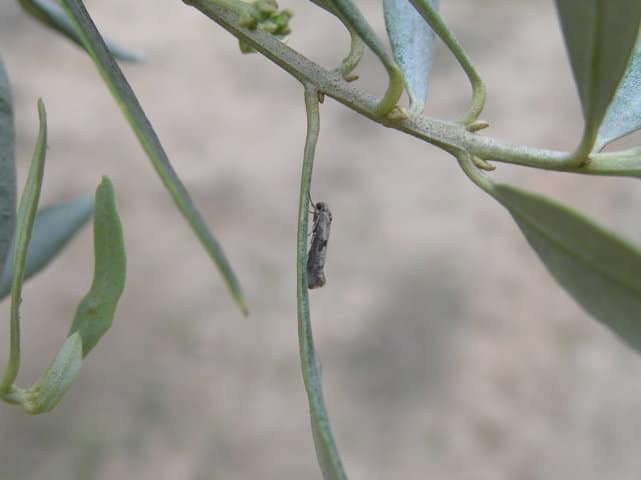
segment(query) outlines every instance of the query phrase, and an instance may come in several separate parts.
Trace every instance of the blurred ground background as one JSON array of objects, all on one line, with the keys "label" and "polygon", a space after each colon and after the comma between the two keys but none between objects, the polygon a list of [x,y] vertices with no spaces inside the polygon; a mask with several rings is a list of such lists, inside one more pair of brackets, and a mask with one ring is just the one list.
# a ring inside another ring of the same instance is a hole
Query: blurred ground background
[{"label": "blurred ground background", "polygon": [[[124,68],[175,166],[224,247],[244,287],[253,314],[242,319],[212,265],[171,202],[88,58],[65,40],[40,27],[13,2],[0,3],[0,50],[12,81],[17,124],[20,182],[24,178],[37,128],[35,101],[42,96],[48,108],[51,137],[42,203],[65,199],[94,189],[103,173],[116,185],[128,250],[128,284],[113,327],[85,363],[79,379],[53,414],[32,418],[9,406],[0,408],[0,479],[318,479],[297,352],[295,293],[295,221],[305,123],[301,86],[259,55],[240,56],[236,40],[181,1],[116,0],[86,2],[103,32],[147,56],[147,63]],[[453,160],[433,147],[359,117],[328,99],[322,107],[322,129],[313,187],[313,198],[329,202],[334,215],[325,288],[311,293],[316,340],[323,362],[327,404],[346,468],[352,479],[639,479],[641,460],[636,447],[641,440],[641,360],[581,311],[544,270],[505,211],[464,178]],[[552,2],[488,0],[443,3],[442,14],[475,60],[488,85],[488,135],[536,146],[572,150],[580,134],[580,113]],[[76,304],[88,287],[92,269],[90,228],[85,229],[47,271],[26,285],[23,307],[23,385],[30,384],[50,361],[65,336]],[[582,177],[499,165],[495,176],[569,202],[641,243],[640,188],[634,180]],[[338,64],[348,42],[338,23],[309,3],[289,1],[282,4],[296,10],[290,44],[328,68]],[[445,50],[439,47],[431,81],[428,114],[455,120],[465,110],[469,95],[464,77]],[[370,56],[359,70],[362,87],[380,95],[384,86],[383,71]],[[380,32],[384,31],[379,2],[357,1]],[[3,326],[0,345],[7,345]]]}]

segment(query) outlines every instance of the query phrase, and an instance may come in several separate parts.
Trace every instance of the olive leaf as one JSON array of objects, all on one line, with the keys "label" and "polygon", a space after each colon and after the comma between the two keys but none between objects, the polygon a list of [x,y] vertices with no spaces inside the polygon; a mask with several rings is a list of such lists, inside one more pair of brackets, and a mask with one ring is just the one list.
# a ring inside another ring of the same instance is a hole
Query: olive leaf
[{"label": "olive leaf", "polygon": [[69,15],[77,30],[84,45],[151,162],[181,213],[185,218],[213,261],[217,266],[231,294],[243,313],[247,314],[248,310],[240,285],[221,247],[210,231],[187,191],[174,170],[160,141],[138,101],[137,97],[110,53],[81,0],[58,0]]},{"label": "olive leaf", "polygon": [[586,125],[586,131],[591,136],[596,134],[623,75],[636,40],[641,18],[641,3],[637,0],[556,0],[557,7],[565,40],[580,98]]},{"label": "olive leaf", "polygon": [[597,135],[596,150],[600,150],[609,143],[636,130],[641,129],[641,41],[637,41],[627,68],[612,102],[609,107]]},{"label": "olive leaf", "polygon": [[96,191],[93,225],[94,233],[94,256],[95,260],[93,281],[90,289],[78,306],[73,323],[70,329],[70,333],[79,332],[82,338],[83,358],[87,355],[111,326],[116,307],[124,288],[126,273],[126,258],[121,224],[115,203],[115,196],[112,184],[107,177],[103,178]]},{"label": "olive leaf", "polygon": [[[410,113],[420,113],[424,107],[427,98],[428,80],[433,58],[434,38],[434,32],[421,15],[408,0],[383,0],[385,23],[395,60],[403,73],[407,90],[410,100]],[[438,8],[438,0],[428,0],[433,8]]]},{"label": "olive leaf", "polygon": [[551,274],[568,293],[593,317],[609,328],[635,350],[641,353],[641,250],[572,209],[548,198],[521,190],[509,185],[495,185],[490,193],[507,208],[530,244]]},{"label": "olive leaf", "polygon": [[20,365],[20,317],[19,310],[22,299],[22,290],[27,248],[29,243],[34,220],[40,195],[46,155],[47,135],[47,124],[45,107],[43,101],[39,99],[37,105],[39,120],[39,131],[31,163],[18,208],[14,243],[16,247],[13,257],[13,268],[10,312],[9,355],[7,366],[0,384],[0,395],[6,394],[12,386],[17,376]]},{"label": "olive leaf", "polygon": [[[126,267],[126,261],[121,224],[115,204],[113,187],[107,176],[103,178],[96,191],[94,214],[94,248],[95,264],[93,281],[89,291],[79,304],[70,332],[59,352],[49,367],[32,387],[23,390],[12,383],[17,375],[19,363],[19,335],[17,350],[12,342],[12,350],[15,360],[11,361],[0,390],[3,400],[15,404],[20,404],[28,414],[38,414],[50,411],[57,405],[78,374],[83,359],[111,326],[116,307],[124,287]],[[26,245],[29,241],[29,228],[37,202],[38,183],[41,178],[43,155],[34,158],[18,217],[16,263],[12,293],[12,332],[19,332],[19,308],[22,282],[20,277],[26,254]]]},{"label": "olive leaf", "polygon": [[6,263],[10,246],[14,232],[16,208],[16,174],[14,145],[15,139],[15,133],[12,98],[8,78],[2,61],[0,58],[0,269]]}]

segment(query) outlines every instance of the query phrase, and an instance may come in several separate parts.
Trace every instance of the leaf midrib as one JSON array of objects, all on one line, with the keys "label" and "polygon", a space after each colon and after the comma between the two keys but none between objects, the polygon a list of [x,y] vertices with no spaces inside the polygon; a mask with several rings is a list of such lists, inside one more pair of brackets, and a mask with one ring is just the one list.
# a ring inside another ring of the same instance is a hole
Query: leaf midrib
[{"label": "leaf midrib", "polygon": [[546,230],[539,226],[539,224],[521,213],[518,209],[507,207],[515,215],[525,224],[529,226],[543,237],[570,257],[576,258],[591,271],[593,271],[604,279],[609,281],[632,293],[637,299],[641,299],[641,290],[614,276],[604,269],[598,268],[597,264],[592,261],[587,257],[580,254],[580,250],[577,250],[566,247],[565,244],[552,235],[548,234]]}]

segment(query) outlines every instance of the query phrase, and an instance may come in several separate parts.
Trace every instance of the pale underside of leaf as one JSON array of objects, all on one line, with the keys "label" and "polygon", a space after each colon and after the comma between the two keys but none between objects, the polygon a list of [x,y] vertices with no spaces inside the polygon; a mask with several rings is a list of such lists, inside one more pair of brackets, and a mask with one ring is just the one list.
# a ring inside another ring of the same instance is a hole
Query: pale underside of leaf
[{"label": "pale underside of leaf", "polygon": [[34,385],[25,391],[22,404],[28,414],[39,414],[49,412],[58,404],[77,376],[82,365],[82,342],[79,332],[68,337],[49,367]]},{"label": "pale underside of leaf", "polygon": [[603,122],[598,132],[596,149],[600,150],[609,143],[641,128],[641,41],[637,41],[625,73],[617,90],[614,98],[608,109]]},{"label": "pale underside of leaf", "polygon": [[[428,85],[428,79],[433,59],[434,33],[428,24],[408,0],[384,0],[385,23],[395,59],[405,77],[406,87],[410,100],[410,110],[414,113],[419,113],[423,108],[427,99]],[[437,8],[438,4],[437,0],[430,0],[432,7]]]},{"label": "pale underside of leaf", "polygon": [[641,3],[637,0],[556,0],[564,36],[580,98],[586,123],[586,131],[591,132],[595,135],[624,72],[637,37],[641,15]]}]

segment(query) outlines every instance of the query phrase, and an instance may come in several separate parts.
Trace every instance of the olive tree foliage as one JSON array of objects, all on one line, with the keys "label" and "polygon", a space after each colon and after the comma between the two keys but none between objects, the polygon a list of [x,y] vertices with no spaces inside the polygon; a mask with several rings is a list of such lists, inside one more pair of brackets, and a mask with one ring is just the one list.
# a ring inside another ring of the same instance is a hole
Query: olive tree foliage
[{"label": "olive tree foliage", "polygon": [[[641,249],[572,209],[550,198],[495,181],[490,173],[498,162],[578,174],[641,177],[641,147],[603,151],[608,144],[641,128],[641,3],[637,0],[555,0],[558,15],[583,114],[583,132],[574,151],[556,151],[502,142],[480,132],[490,125],[481,118],[486,98],[483,79],[439,13],[437,0],[379,0],[388,38],[381,38],[351,0],[310,0],[345,25],[352,43],[342,62],[333,69],[324,68],[285,44],[293,13],[271,0],[183,0],[237,38],[241,52],[262,54],[300,82],[307,114],[307,132],[302,160],[297,237],[297,300],[300,358],[318,461],[325,479],[347,479],[331,429],[321,387],[320,362],[314,346],[308,297],[309,265],[322,268],[331,215],[324,204],[313,205],[314,219],[310,226],[310,187],[320,123],[319,104],[329,97],[373,121],[418,138],[451,154],[469,180],[505,208],[554,279],[585,311],[633,349],[641,353]],[[16,196],[13,113],[8,78],[0,61],[0,264],[4,265],[0,294],[11,296],[9,357],[0,385],[0,399],[20,405],[30,414],[51,411],[71,384],[82,361],[111,324],[125,280],[125,254],[112,184],[104,177],[93,197],[84,197],[37,209],[43,175],[47,133],[44,103],[38,101],[40,128],[30,172],[17,208]],[[139,57],[105,38],[98,31],[81,0],[17,0],[26,12],[87,51],[172,199],[215,264],[242,313],[248,310],[238,281],[220,246],[181,182],[117,61],[137,61]],[[23,280],[41,270],[93,213],[95,269],[93,284],[79,306],[66,341],[51,365],[31,388],[14,385],[20,363],[19,307]],[[468,108],[456,123],[425,115],[429,77],[436,38],[449,49],[470,81],[471,95]],[[358,65],[366,48],[380,60],[387,76],[387,88],[380,99],[358,88]],[[324,284],[322,271],[314,271],[314,287]],[[315,243],[308,254],[309,230]],[[400,100],[406,92],[409,104]]]}]

